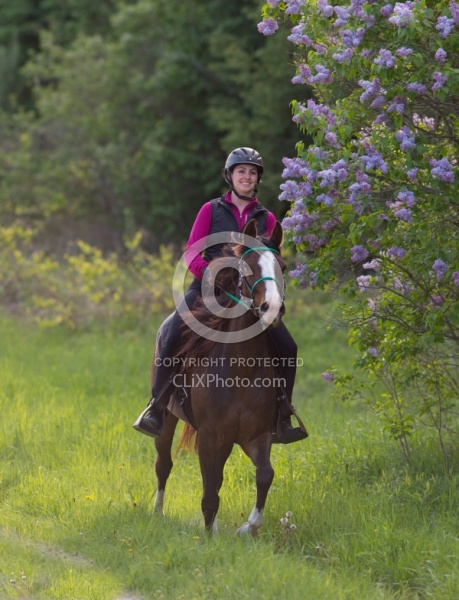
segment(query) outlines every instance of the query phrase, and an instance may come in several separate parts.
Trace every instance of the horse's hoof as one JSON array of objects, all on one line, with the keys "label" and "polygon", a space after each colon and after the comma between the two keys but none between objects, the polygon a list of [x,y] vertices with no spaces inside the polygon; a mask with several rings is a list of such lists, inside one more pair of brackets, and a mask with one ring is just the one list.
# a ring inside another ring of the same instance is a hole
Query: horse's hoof
[{"label": "horse's hoof", "polygon": [[258,530],[254,527],[248,522],[245,522],[237,531],[237,535],[240,536],[245,536],[249,535],[253,538],[256,538],[258,535]]}]

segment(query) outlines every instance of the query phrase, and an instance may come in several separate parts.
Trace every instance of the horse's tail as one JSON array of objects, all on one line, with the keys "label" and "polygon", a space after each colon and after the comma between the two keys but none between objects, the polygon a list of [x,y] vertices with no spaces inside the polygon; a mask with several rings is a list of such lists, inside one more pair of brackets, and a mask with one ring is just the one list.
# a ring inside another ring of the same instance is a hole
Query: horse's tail
[{"label": "horse's tail", "polygon": [[178,442],[177,451],[178,452],[183,449],[191,450],[195,452],[197,451],[197,431],[189,423],[185,423]]}]

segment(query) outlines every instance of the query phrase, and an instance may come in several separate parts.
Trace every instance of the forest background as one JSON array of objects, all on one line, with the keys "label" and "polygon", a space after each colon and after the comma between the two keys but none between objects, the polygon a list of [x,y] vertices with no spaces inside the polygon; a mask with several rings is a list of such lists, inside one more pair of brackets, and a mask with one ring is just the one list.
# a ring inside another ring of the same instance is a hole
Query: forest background
[{"label": "forest background", "polygon": [[294,71],[285,34],[266,39],[255,28],[263,4],[257,0],[195,2],[111,0],[96,2],[70,0],[64,3],[54,0],[2,0],[0,35],[0,107],[0,213],[3,224],[13,223],[34,226],[43,249],[61,253],[69,250],[69,241],[80,239],[106,251],[124,252],[126,236],[142,232],[142,247],[152,252],[164,243],[183,244],[200,205],[224,191],[221,173],[225,158],[234,147],[246,145],[258,148],[266,163],[260,199],[281,218],[288,207],[278,202],[283,156],[292,152],[300,135],[290,115],[291,81]]}]

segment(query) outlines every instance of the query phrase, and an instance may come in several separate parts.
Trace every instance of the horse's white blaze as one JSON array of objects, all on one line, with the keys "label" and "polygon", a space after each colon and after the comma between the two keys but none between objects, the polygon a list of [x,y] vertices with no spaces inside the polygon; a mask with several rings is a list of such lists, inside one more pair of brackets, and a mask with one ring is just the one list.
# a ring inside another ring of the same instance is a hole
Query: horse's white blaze
[{"label": "horse's white blaze", "polygon": [[265,301],[268,305],[268,309],[262,316],[260,321],[268,326],[276,319],[283,303],[283,299],[277,282],[279,279],[279,268],[275,269],[278,264],[273,252],[268,251],[260,253],[259,259],[259,263],[262,278],[274,278],[272,279],[267,279],[263,281],[266,290]]}]

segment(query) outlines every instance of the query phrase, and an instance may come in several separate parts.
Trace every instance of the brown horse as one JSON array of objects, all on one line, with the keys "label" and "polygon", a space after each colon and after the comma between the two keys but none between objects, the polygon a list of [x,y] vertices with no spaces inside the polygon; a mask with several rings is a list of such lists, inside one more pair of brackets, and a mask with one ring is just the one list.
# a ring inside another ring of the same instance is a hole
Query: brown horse
[{"label": "brown horse", "polygon": [[[219,259],[215,259],[209,267],[215,276],[216,303],[211,311],[203,302],[193,308],[190,315],[182,315],[186,323],[196,319],[203,327],[204,335],[187,328],[183,335],[183,347],[179,355],[183,366],[174,383],[185,389],[191,403],[192,414],[184,412],[176,393],[169,404],[165,427],[160,437],[155,438],[157,456],[155,467],[158,485],[155,506],[155,511],[162,511],[166,483],[172,468],[171,448],[175,430],[179,418],[186,421],[178,446],[192,446],[193,439],[198,453],[203,483],[202,510],[206,529],[217,532],[216,518],[219,507],[219,491],[222,485],[224,466],[235,444],[239,445],[252,461],[256,469],[256,503],[247,521],[239,528],[238,533],[247,533],[255,537],[262,524],[264,507],[274,474],[270,459],[278,390],[282,381],[274,366],[268,348],[266,328],[278,325],[284,313],[284,264],[280,254],[282,230],[278,222],[269,239],[258,238],[255,221],[250,221],[242,234],[243,243],[229,246],[225,255],[237,260],[237,269],[229,267],[222,268],[215,274]],[[225,318],[218,314],[233,311],[235,318]],[[161,341],[161,330],[157,339],[157,348]],[[247,247],[247,239],[256,241]]]}]

